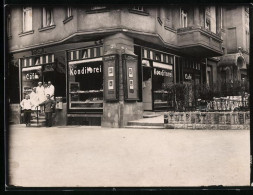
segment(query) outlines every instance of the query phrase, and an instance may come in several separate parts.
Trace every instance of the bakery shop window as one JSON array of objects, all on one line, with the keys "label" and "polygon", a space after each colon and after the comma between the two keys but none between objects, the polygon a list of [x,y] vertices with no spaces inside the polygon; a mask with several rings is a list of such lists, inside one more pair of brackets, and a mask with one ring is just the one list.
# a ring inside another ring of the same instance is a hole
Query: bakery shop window
[{"label": "bakery shop window", "polygon": [[96,61],[96,59],[92,59],[90,60],[86,60],[69,62],[68,72],[69,88],[69,109],[83,109],[92,110],[103,109],[103,63],[101,58],[101,61]]},{"label": "bakery shop window", "polygon": [[157,62],[153,62],[153,88],[154,106],[154,110],[166,110],[170,105],[169,98],[170,98],[167,90],[166,89],[166,85],[173,82],[173,71],[172,73],[173,68],[172,65],[159,63]]}]

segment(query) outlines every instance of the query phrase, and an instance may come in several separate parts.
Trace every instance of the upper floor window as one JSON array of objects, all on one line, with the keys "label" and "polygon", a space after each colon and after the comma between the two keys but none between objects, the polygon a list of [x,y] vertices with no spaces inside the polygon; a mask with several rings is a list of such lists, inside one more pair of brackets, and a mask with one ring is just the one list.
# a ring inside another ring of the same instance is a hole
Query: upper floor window
[{"label": "upper floor window", "polygon": [[24,7],[23,10],[23,32],[31,31],[32,29],[32,7]]},{"label": "upper floor window", "polygon": [[133,6],[133,8],[132,9],[136,11],[139,11],[144,12],[145,11],[143,6]]},{"label": "upper floor window", "polygon": [[210,12],[210,7],[206,7],[205,10],[205,29],[209,30],[210,32],[211,30],[211,12],[210,14],[211,10]]},{"label": "upper floor window", "polygon": [[46,27],[55,25],[54,24],[53,17],[53,9],[49,7],[43,7],[42,20],[42,27]]},{"label": "upper floor window", "polygon": [[11,35],[11,16],[9,13],[7,16],[7,25],[6,23],[7,27],[6,30],[7,28],[7,36],[10,37]]},{"label": "upper floor window", "polygon": [[223,28],[224,27],[223,22],[223,9],[224,8],[220,7],[220,14],[221,28]]},{"label": "upper floor window", "polygon": [[182,28],[187,27],[187,11],[183,9],[181,11],[181,27],[184,27]]},{"label": "upper floor window", "polygon": [[71,7],[67,7],[66,14],[66,18],[68,18],[72,16],[72,8]]},{"label": "upper floor window", "polygon": [[211,29],[211,25],[210,18],[206,18],[205,21],[205,28],[210,31]]},{"label": "upper floor window", "polygon": [[99,10],[106,9],[106,6],[92,6],[91,9],[93,11]]},{"label": "upper floor window", "polygon": [[249,48],[250,36],[249,32],[246,28],[246,51],[249,52]]}]

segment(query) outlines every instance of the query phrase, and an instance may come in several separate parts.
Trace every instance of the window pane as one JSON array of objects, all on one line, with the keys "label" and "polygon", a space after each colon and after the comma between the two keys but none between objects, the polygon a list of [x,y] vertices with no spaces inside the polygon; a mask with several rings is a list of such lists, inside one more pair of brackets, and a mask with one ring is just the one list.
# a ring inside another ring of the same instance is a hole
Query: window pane
[{"label": "window pane", "polygon": [[102,61],[98,61],[100,62],[92,62],[79,64],[75,64],[69,65],[69,97],[70,109],[102,109],[103,107],[103,72]]},{"label": "window pane", "polygon": [[67,17],[73,16],[72,15],[72,9],[73,8],[69,7],[67,9]]},{"label": "window pane", "polygon": [[53,10],[50,8],[43,8],[43,27],[45,27],[49,26],[54,25],[53,18]]},{"label": "window pane", "polygon": [[144,7],[142,6],[135,6],[134,5],[133,10],[141,11],[144,11]]},{"label": "window pane", "polygon": [[32,8],[26,8],[24,9],[23,18],[24,16],[23,20],[24,24],[23,22],[23,30],[24,32],[32,30]]}]

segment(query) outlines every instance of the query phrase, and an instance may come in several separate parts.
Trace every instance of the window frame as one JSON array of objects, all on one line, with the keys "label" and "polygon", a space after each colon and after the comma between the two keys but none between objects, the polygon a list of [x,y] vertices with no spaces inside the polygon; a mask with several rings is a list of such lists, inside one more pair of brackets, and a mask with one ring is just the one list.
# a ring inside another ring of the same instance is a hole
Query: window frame
[{"label": "window frame", "polygon": [[[26,6],[28,7],[23,7],[23,11],[22,15],[23,17],[22,21],[23,19],[22,32],[24,33],[29,32],[33,30],[33,24],[32,26],[33,21],[32,12],[32,7],[30,6]],[[30,15],[31,19],[31,24],[30,28],[27,29],[27,25],[28,25],[26,20],[25,19],[25,15],[29,15],[29,13],[31,10],[31,17]]]},{"label": "window frame", "polygon": [[10,38],[12,37],[11,28],[11,13],[8,13],[7,15],[7,19],[6,23],[7,21],[6,25],[6,29],[7,37]]},{"label": "window frame", "polygon": [[[53,9],[52,7],[43,7],[42,10],[42,28],[46,28],[52,26],[56,25],[54,24]],[[49,11],[50,13],[50,22],[48,26],[47,24],[47,15]]]},{"label": "window frame", "polygon": [[223,7],[221,5],[220,10],[220,16],[221,26],[220,24],[222,30],[224,27],[223,14]]},{"label": "window frame", "polygon": [[248,52],[249,52],[250,42],[249,44],[250,40],[250,36],[249,29],[247,29],[245,30],[246,36],[246,40],[245,38],[246,42],[246,49],[244,49]]},{"label": "window frame", "polygon": [[[42,7],[41,12],[41,28],[38,29],[39,33],[40,32],[51,29],[55,28],[56,26],[54,22],[53,11],[53,7],[49,7],[46,6]],[[50,23],[49,25],[45,25],[44,27],[44,25],[47,21],[46,22],[47,18],[47,11],[50,11]]]},{"label": "window frame", "polygon": [[188,11],[185,9],[181,8],[180,11],[180,24],[182,28],[187,28],[188,26]]},{"label": "window frame", "polygon": [[66,17],[67,18],[68,18],[72,16],[73,16],[72,11],[72,7],[68,6],[66,12],[67,10],[66,14],[67,12]]},{"label": "window frame", "polygon": [[[205,8],[205,16],[204,20],[205,18],[204,24],[204,28],[209,31],[211,31],[211,10],[209,6],[208,6],[206,7]],[[208,23],[209,25],[210,26],[207,25]]]},{"label": "window frame", "polygon": [[104,12],[108,12],[110,10],[108,6],[104,5],[100,5],[102,6],[90,6],[86,11],[87,14],[100,13]]},{"label": "window frame", "polygon": [[71,6],[67,6],[69,7],[66,7],[65,12],[65,19],[63,21],[64,25],[65,24],[71,20],[73,19],[73,8]]},{"label": "window frame", "polygon": [[[135,5],[129,8],[129,12],[132,13],[141,15],[148,16],[149,14],[147,11],[146,7],[145,6]],[[137,9],[140,7],[142,7],[142,9]],[[136,10],[135,7],[138,7]]]}]

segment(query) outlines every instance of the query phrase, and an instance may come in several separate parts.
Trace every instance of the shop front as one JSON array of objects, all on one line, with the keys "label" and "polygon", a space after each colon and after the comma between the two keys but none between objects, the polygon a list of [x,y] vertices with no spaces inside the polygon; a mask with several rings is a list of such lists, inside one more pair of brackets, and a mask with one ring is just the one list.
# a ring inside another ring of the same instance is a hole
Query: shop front
[{"label": "shop front", "polygon": [[[19,59],[21,76],[21,82],[20,80],[21,88],[20,86],[21,92],[21,98],[22,100],[27,93],[28,95],[32,92],[32,88],[38,86],[38,82],[40,82],[44,83],[50,81],[53,83],[51,84],[58,86],[62,77],[64,78],[65,75],[61,73],[56,71],[56,64],[54,58],[54,54],[43,54],[45,55],[35,56],[31,56],[24,58]],[[56,88],[60,91],[58,87]],[[61,91],[60,94],[62,94]]]},{"label": "shop front", "polygon": [[204,78],[205,74],[204,75],[205,69],[205,64],[200,62],[200,61],[183,57],[176,57],[176,69],[176,82],[179,83],[183,83],[185,82],[195,84],[197,85],[203,83]]},{"label": "shop front", "polygon": [[169,99],[170,99],[168,92],[166,90],[166,86],[171,83],[173,83],[174,60],[174,56],[163,52],[157,51],[147,48],[142,48],[142,62],[141,60],[142,68],[142,92],[143,110],[152,111],[159,111],[166,110],[170,107],[170,103]]},{"label": "shop front", "polygon": [[68,64],[67,67],[67,98],[68,124],[90,124],[92,123],[101,125],[101,117],[103,113],[103,71],[102,46],[97,46],[99,47],[94,47],[78,49],[77,50],[67,51]]}]

